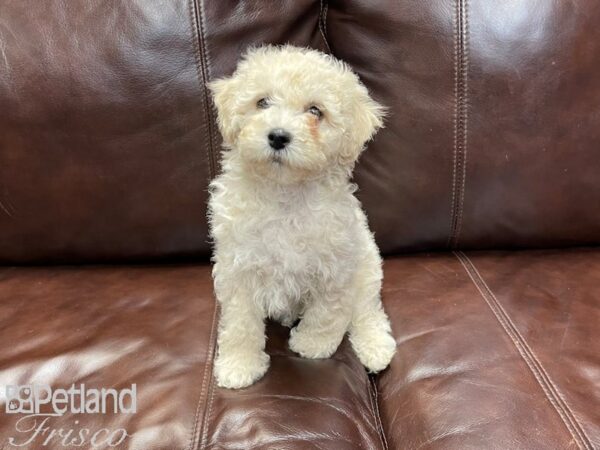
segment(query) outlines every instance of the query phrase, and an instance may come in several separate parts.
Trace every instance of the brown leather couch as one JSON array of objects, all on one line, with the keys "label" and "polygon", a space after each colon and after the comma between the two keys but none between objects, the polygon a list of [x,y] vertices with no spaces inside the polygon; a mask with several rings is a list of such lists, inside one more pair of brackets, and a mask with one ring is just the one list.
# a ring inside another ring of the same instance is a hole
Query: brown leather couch
[{"label": "brown leather couch", "polygon": [[[88,388],[137,388],[136,414],[67,414],[49,417],[40,432],[20,414],[5,412],[8,396],[0,392],[0,448],[75,448],[80,431],[89,439],[79,448],[109,448],[107,434],[123,428],[129,435],[116,449],[587,449],[600,448],[600,247],[600,179],[600,3],[596,0],[430,0],[290,0],[268,1],[196,0],[0,0],[0,263],[0,386],[41,384],[64,389],[84,383]],[[220,140],[205,82],[231,72],[246,46],[267,42],[313,46],[349,61],[379,101],[391,107],[387,126],[370,145],[356,171],[359,193],[386,259],[383,297],[399,346],[391,367],[377,377],[369,377],[345,342],[331,360],[302,360],[287,349],[285,328],[270,325],[268,347],[273,365],[265,378],[247,390],[229,391],[216,388],[212,375],[217,311],[212,293],[205,212],[208,180],[217,173]],[[95,447],[88,441],[97,432]]]}]

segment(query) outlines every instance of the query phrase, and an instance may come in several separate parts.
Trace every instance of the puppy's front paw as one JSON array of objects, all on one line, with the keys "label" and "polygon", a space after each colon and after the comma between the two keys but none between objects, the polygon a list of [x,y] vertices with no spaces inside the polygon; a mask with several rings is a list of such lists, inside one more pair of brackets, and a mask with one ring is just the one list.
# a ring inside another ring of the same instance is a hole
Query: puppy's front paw
[{"label": "puppy's front paw", "polygon": [[269,366],[269,355],[264,352],[245,353],[241,352],[230,353],[223,355],[220,354],[215,361],[215,376],[218,386],[230,389],[239,389],[249,386],[259,380],[266,372]]},{"label": "puppy's front paw", "polygon": [[361,363],[372,373],[376,373],[381,371],[389,365],[396,351],[396,341],[390,333],[382,330],[373,330],[370,334],[356,336],[351,333],[350,338],[351,343]]},{"label": "puppy's front paw", "polygon": [[299,330],[297,327],[292,329],[290,333],[289,344],[290,349],[305,358],[316,359],[328,358],[335,352],[340,343],[343,336],[322,334],[312,333],[308,330]]}]

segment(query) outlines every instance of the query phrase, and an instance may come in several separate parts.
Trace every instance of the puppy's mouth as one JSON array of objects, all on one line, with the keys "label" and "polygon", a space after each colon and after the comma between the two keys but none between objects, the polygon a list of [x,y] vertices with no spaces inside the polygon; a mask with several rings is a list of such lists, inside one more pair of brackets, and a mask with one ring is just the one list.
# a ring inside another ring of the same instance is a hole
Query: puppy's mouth
[{"label": "puppy's mouth", "polygon": [[272,163],[279,166],[284,164],[284,162],[283,155],[280,153],[272,153],[269,159],[271,163]]}]

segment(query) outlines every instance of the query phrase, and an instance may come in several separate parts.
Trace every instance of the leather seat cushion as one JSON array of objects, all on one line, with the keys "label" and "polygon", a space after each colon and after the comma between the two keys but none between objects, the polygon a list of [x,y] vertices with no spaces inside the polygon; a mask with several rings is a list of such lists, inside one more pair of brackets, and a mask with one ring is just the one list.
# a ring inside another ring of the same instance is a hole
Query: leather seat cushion
[{"label": "leather seat cushion", "polygon": [[515,449],[590,449],[600,447],[600,344],[597,334],[600,321],[600,250],[582,250],[478,253],[419,256],[387,260],[384,296],[398,343],[398,352],[390,368],[378,380],[382,423],[391,448],[452,449],[510,448]]},{"label": "leather seat cushion", "polygon": [[[0,384],[43,384],[64,388],[84,382],[87,387],[125,388],[137,384],[138,406],[137,414],[71,415],[51,418],[52,428],[74,429],[75,421],[91,430],[125,428],[132,436],[126,443],[130,449],[222,448],[231,449],[385,448],[472,449],[501,447],[518,449],[589,448],[600,446],[600,393],[600,349],[596,328],[600,320],[600,250],[576,250],[417,255],[385,260],[384,300],[398,343],[398,352],[390,368],[372,382],[345,341],[331,360],[315,361],[299,358],[287,349],[287,329],[270,324],[267,347],[272,365],[265,378],[250,388],[235,392],[216,388],[212,375],[217,315],[208,266],[169,266],[6,268],[0,271],[0,339]],[[0,436],[25,439],[14,430],[19,414],[1,414]]]},{"label": "leather seat cushion", "polygon": [[[366,449],[383,449],[371,382],[346,341],[331,360],[321,361],[306,360],[293,355],[287,348],[287,330],[278,326],[269,327],[268,351],[272,356],[272,366],[264,379],[246,390],[235,392],[217,388],[212,378],[212,363],[215,348],[216,312],[209,266],[3,268],[0,273],[0,385],[42,384],[64,389],[84,383],[87,388],[128,388],[135,382],[137,389],[137,412],[133,414],[68,414],[50,419],[50,428],[65,430],[87,428],[94,432],[105,427],[112,431],[123,427],[131,436],[120,448],[147,450],[213,448],[276,448],[297,449],[320,448],[353,449],[357,444]],[[15,432],[16,421],[24,414],[0,414],[0,435],[3,445],[10,436],[23,444],[32,434]],[[43,438],[39,437],[27,448],[40,449]],[[58,438],[43,448],[61,448]],[[2,391],[0,408],[5,408],[6,399]]]}]

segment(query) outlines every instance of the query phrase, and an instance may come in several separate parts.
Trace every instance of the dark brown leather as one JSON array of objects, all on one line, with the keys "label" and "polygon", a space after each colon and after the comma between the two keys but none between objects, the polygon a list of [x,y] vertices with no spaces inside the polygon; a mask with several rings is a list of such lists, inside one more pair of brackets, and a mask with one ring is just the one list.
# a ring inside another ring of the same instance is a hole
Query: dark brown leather
[{"label": "dark brown leather", "polygon": [[[77,2],[65,10],[64,2],[52,0],[32,9],[27,2],[4,2],[0,22],[3,46],[0,76],[0,204],[0,261],[7,263],[137,260],[207,257],[209,251],[205,216],[206,182],[216,172],[220,141],[204,82],[231,73],[240,54],[252,44],[286,42],[326,49],[351,63],[378,99],[391,108],[387,124],[363,157],[356,174],[362,199],[384,253],[421,249],[560,246],[600,242],[600,153],[600,131],[596,124],[600,84],[598,80],[600,6],[592,0],[579,2],[577,11],[568,2],[496,7],[485,1],[430,2],[416,7],[412,1],[284,1],[267,7],[249,2],[174,1],[166,9],[157,2]],[[326,29],[329,48],[322,37]]]},{"label": "dark brown leather", "polygon": [[[562,246],[600,243],[600,77],[600,3],[590,0],[545,2],[473,0],[442,2],[339,0],[289,0],[265,3],[227,0],[119,1],[0,0],[0,263],[184,260],[208,257],[205,211],[207,181],[216,173],[220,141],[204,82],[231,73],[240,54],[251,44],[288,42],[322,48],[351,63],[379,101],[391,107],[386,127],[369,146],[357,169],[356,180],[379,244],[386,253],[428,249]],[[203,449],[584,449],[600,448],[600,249],[586,249],[417,255],[385,260],[384,300],[399,347],[391,368],[370,380],[345,341],[331,360],[311,361],[299,358],[286,349],[287,330],[272,325],[268,331],[272,367],[263,380],[243,391],[218,390],[211,375],[217,314],[208,266],[0,267],[0,385],[42,383],[57,388],[83,382],[89,387],[138,387],[137,414],[69,414],[51,419],[53,429],[125,429],[133,436],[117,448],[146,450]],[[0,445],[10,449],[18,416],[0,412]],[[65,448],[55,440],[42,448],[39,440],[21,449]]]},{"label": "dark brown leather", "polygon": [[[85,383],[88,388],[128,387],[135,382],[137,386],[137,414],[70,414],[50,419],[51,429],[75,429],[75,437],[80,428],[88,428],[94,433],[105,426],[112,431],[122,428],[135,435],[119,448],[147,450],[166,450],[183,449],[198,441],[208,386],[211,379],[215,308],[213,300],[209,267],[112,267],[63,268],[7,268],[0,270],[0,375],[3,399],[5,384],[45,384],[55,388],[67,389],[73,384]],[[9,449],[8,440],[12,436],[22,445],[32,433],[15,433],[15,423],[23,414],[5,414],[5,402],[2,400],[0,416],[1,445]],[[65,448],[56,440],[43,447],[41,437],[23,448],[30,450]]]},{"label": "dark brown leather", "polygon": [[331,359],[317,361],[304,359],[290,351],[287,346],[288,330],[280,326],[274,326],[267,329],[268,341],[267,350],[271,357],[271,365],[265,378],[243,391],[237,391],[215,388],[207,407],[210,419],[207,425],[205,445],[199,448],[216,449],[295,449],[299,450],[312,449],[385,449],[385,444],[381,433],[376,402],[369,377],[346,340]]},{"label": "dark brown leather", "polygon": [[[4,399],[4,384],[44,384],[63,389],[83,383],[89,388],[125,388],[135,383],[137,387],[137,412],[133,414],[68,414],[50,419],[50,429],[75,429],[75,437],[82,427],[92,430],[125,428],[132,437],[116,448],[136,450],[217,449],[299,449],[319,448],[352,449],[383,449],[375,403],[367,374],[346,341],[331,360],[323,361],[304,360],[287,351],[287,334],[282,327],[270,327],[268,351],[272,356],[272,366],[264,379],[242,392],[217,389],[212,376],[216,319],[209,266],[143,267],[38,268],[0,269],[0,383]],[[33,433],[15,433],[15,425],[21,414],[6,414],[4,400],[0,404],[0,447],[10,448],[6,441],[12,436],[19,445],[27,441]],[[59,438],[42,447],[44,437],[40,436],[23,449],[62,449]]]},{"label": "dark brown leather", "polygon": [[265,42],[288,42],[316,46],[322,41],[317,25],[321,6],[317,0],[285,0],[267,9],[253,2],[176,0],[166,3],[159,1],[77,1],[48,0],[43,2],[3,1],[0,6],[0,263],[141,260],[208,256],[206,216],[207,182],[214,171],[219,139],[211,117],[212,111],[204,85],[208,78],[230,72],[245,46]]},{"label": "dark brown leather", "polygon": [[[71,429],[75,424],[92,429],[124,427],[132,436],[121,448],[150,450],[270,448],[393,449],[600,449],[600,394],[597,389],[600,372],[600,341],[596,338],[600,314],[600,250],[578,250],[422,255],[385,260],[384,300],[399,346],[391,367],[378,378],[376,399],[366,374],[346,341],[330,360],[314,361],[298,358],[286,348],[287,331],[281,327],[268,327],[268,348],[273,364],[265,378],[245,391],[229,391],[216,388],[212,376],[215,330],[215,311],[208,266],[51,268],[7,268],[0,271],[0,339],[0,378],[3,383],[44,383],[67,388],[73,383],[85,383],[89,387],[123,387],[138,384],[138,412],[133,415],[68,415],[52,419],[53,426]],[[3,443],[12,436],[18,415],[0,414],[0,435]]]},{"label": "dark brown leather", "polygon": [[384,299],[398,342],[398,352],[390,368],[377,382],[382,423],[390,448],[405,449],[587,449],[600,448],[600,344],[597,335],[600,316],[600,250],[547,251],[421,256],[389,260],[385,264]]},{"label": "dark brown leather", "polygon": [[331,52],[352,64],[378,100],[391,107],[386,129],[381,131],[362,158],[356,174],[362,199],[381,247],[387,252],[453,247],[472,248],[539,247],[600,243],[600,134],[598,106],[600,99],[600,3],[594,0],[545,2],[499,2],[487,0],[457,0],[453,2],[417,2],[410,0],[332,0],[328,2],[327,31]]}]

